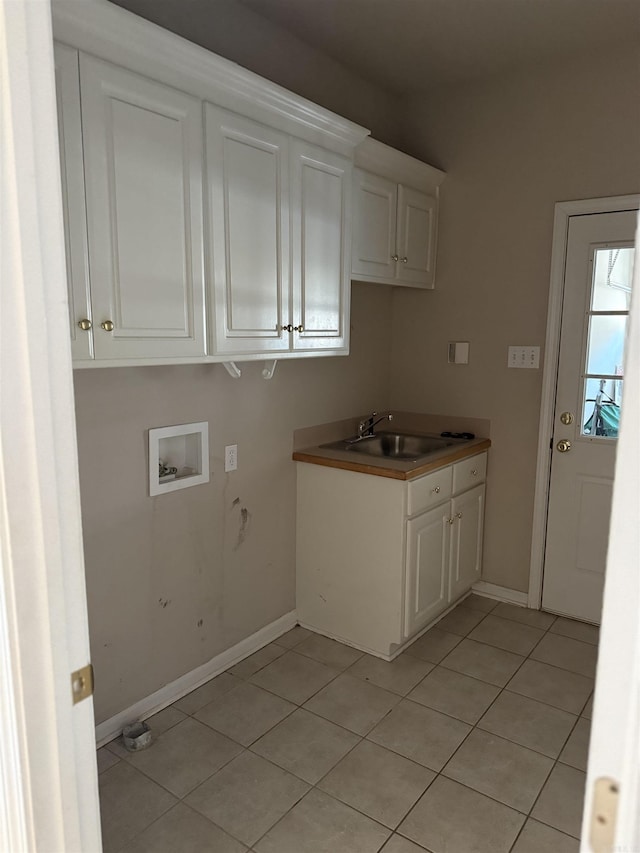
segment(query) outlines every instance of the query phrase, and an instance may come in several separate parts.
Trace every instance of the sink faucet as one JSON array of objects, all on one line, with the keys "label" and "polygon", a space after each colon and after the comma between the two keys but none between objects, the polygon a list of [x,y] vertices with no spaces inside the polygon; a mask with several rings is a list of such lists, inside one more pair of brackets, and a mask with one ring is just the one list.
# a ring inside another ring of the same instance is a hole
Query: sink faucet
[{"label": "sink faucet", "polygon": [[393,420],[393,415],[390,413],[384,414],[378,417],[378,413],[374,411],[370,416],[359,423],[358,430],[358,437],[361,438],[370,437],[374,435],[374,427],[383,420]]}]

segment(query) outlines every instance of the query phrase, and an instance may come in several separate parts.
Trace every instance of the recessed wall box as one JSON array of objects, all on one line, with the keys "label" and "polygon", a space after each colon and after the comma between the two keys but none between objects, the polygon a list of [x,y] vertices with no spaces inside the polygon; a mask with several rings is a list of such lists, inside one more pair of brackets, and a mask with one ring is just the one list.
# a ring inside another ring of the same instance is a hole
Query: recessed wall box
[{"label": "recessed wall box", "polygon": [[195,423],[149,429],[149,494],[153,496],[208,482],[209,478],[208,422]]}]

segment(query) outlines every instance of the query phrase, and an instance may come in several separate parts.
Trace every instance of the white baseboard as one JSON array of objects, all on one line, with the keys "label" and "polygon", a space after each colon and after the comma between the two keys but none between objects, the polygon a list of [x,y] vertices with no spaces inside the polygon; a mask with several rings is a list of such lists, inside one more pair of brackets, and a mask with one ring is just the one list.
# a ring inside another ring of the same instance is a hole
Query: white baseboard
[{"label": "white baseboard", "polygon": [[515,590],[495,584],[484,581],[478,581],[472,586],[472,591],[482,596],[524,607],[528,606],[528,593]]},{"label": "white baseboard", "polygon": [[124,725],[131,722],[145,719],[158,712],[279,637],[297,624],[297,612],[293,610],[266,626],[229,649],[221,653],[206,663],[187,673],[164,687],[96,726],[96,740],[98,748],[120,734]]}]

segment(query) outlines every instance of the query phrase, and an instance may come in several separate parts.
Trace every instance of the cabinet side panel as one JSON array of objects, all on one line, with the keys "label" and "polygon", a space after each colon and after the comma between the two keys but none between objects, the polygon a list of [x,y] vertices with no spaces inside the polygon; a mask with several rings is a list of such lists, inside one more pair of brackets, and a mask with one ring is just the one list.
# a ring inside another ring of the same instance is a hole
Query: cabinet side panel
[{"label": "cabinet side panel", "polygon": [[404,525],[403,509],[405,484],[397,481],[297,462],[298,489],[297,506],[297,605],[300,621],[322,632],[346,639],[366,649],[388,655],[393,645],[402,642],[402,628]]}]

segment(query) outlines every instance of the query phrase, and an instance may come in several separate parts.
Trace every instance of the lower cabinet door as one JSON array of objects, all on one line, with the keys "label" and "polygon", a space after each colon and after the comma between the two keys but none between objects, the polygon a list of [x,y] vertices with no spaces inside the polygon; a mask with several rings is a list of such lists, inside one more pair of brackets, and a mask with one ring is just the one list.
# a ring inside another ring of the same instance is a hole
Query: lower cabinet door
[{"label": "lower cabinet door", "polygon": [[482,484],[454,498],[451,503],[451,541],[449,601],[453,601],[466,592],[480,577],[481,569],[483,525],[485,494],[485,485]]},{"label": "lower cabinet door", "polygon": [[448,577],[450,558],[450,504],[448,502],[407,522],[407,541],[405,607],[405,637],[409,637],[433,619],[448,606]]}]

